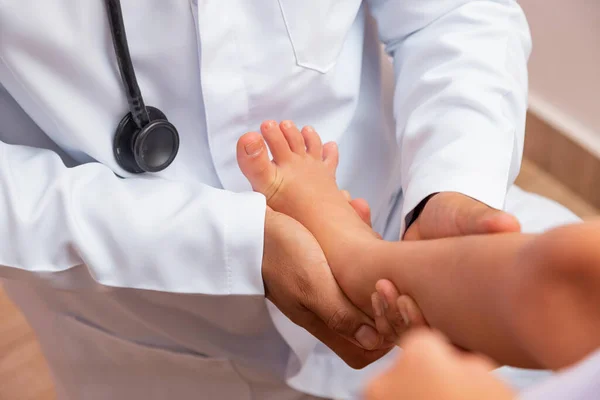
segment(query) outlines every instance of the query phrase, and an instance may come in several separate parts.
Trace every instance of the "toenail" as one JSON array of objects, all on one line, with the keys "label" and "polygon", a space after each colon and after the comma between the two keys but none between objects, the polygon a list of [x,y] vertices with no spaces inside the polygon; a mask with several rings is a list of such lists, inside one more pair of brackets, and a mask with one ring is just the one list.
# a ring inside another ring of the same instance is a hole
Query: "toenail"
[{"label": "toenail", "polygon": [[275,121],[267,121],[269,122],[265,122],[267,123],[265,124],[267,128],[273,128],[275,125],[276,124]]},{"label": "toenail", "polygon": [[314,132],[314,128],[313,128],[310,126],[306,126],[305,128],[306,132],[310,133]]},{"label": "toenail", "polygon": [[283,127],[286,128],[291,128],[292,124],[291,121],[283,121],[282,124]]},{"label": "toenail", "polygon": [[262,144],[260,140],[251,143],[245,146],[245,150],[248,156],[255,156],[259,154],[262,150],[263,148]]}]

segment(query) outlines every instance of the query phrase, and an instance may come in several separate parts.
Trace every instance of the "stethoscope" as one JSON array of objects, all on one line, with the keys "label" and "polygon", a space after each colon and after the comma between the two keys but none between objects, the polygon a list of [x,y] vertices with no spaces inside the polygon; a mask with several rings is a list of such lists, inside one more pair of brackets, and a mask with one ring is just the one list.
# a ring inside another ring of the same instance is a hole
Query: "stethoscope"
[{"label": "stethoscope", "polygon": [[145,105],[136,77],[129,51],[124,25],[120,0],[105,0],[113,43],[121,76],[126,93],[130,111],[118,124],[113,142],[113,152],[119,166],[130,173],[158,172],[163,170],[171,164],[177,155],[179,147],[179,135],[175,127],[159,109]]}]

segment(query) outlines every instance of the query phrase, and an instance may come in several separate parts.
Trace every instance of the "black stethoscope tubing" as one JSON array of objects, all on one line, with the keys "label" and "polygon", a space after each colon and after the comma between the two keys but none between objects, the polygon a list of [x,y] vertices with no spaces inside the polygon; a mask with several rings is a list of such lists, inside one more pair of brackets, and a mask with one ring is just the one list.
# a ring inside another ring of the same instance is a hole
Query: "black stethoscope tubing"
[{"label": "black stethoscope tubing", "polygon": [[144,102],[136,77],[128,46],[120,2],[119,0],[106,0],[108,16],[116,55],[120,73],[124,86],[132,118],[136,125],[140,129],[148,124],[150,120]]},{"label": "black stethoscope tubing", "polygon": [[175,127],[170,123],[162,112],[154,107],[146,106],[138,83],[129,50],[124,24],[120,0],[105,0],[112,39],[119,69],[129,107],[129,113],[122,119],[117,128],[113,142],[113,152],[119,166],[130,173],[156,172],[161,171],[168,167],[176,157],[179,147],[179,135]]}]

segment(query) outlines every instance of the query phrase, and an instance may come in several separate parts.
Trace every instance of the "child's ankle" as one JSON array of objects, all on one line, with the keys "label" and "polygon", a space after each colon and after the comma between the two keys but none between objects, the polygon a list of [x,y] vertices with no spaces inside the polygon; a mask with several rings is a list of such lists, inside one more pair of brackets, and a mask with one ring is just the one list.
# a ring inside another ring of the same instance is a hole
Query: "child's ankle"
[{"label": "child's ankle", "polygon": [[333,273],[340,286],[353,302],[361,308],[371,310],[370,295],[375,292],[375,285],[378,280],[382,278],[381,267],[384,267],[379,260],[384,241],[372,235],[367,234],[352,238],[338,241],[338,247],[328,260]]}]

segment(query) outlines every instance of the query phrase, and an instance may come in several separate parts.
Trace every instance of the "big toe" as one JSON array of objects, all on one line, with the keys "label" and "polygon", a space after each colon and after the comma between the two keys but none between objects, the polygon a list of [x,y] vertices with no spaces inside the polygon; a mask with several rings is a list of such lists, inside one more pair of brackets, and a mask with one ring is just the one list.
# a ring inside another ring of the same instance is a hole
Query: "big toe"
[{"label": "big toe", "polygon": [[267,190],[274,185],[277,175],[276,166],[270,161],[265,142],[260,134],[256,132],[249,132],[240,137],[237,144],[237,158],[238,164],[242,172],[250,182],[254,190],[262,193],[268,196]]}]

